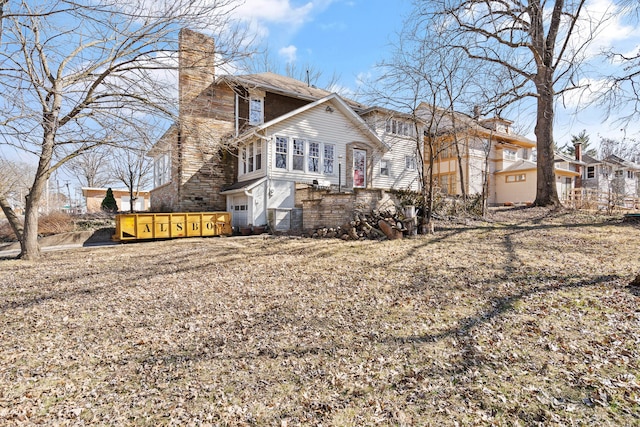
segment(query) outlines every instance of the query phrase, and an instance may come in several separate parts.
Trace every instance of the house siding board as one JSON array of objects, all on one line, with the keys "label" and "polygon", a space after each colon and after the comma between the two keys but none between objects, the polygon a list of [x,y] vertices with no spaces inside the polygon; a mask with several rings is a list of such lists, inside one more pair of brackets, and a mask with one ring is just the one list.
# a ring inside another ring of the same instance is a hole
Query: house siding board
[{"label": "house siding board", "polygon": [[522,203],[531,202],[535,199],[536,187],[535,172],[529,171],[527,172],[517,172],[526,175],[525,181],[508,183],[506,181],[506,175],[501,174],[494,177],[496,184],[496,191],[497,195],[495,203],[502,204],[509,202],[514,203]]},{"label": "house siding board", "polygon": [[[346,145],[354,141],[363,141],[365,137],[354,126],[349,120],[336,110],[332,113],[326,112],[324,104],[292,118],[280,122],[268,129],[270,138],[268,150],[268,158],[271,178],[289,181],[311,181],[315,179],[329,180],[332,185],[338,185],[337,164],[341,155],[343,163],[346,159]],[[307,173],[300,171],[283,170],[275,168],[275,136],[285,136],[289,138],[298,138],[321,143],[336,144],[334,175],[327,175],[320,173]],[[344,186],[345,162],[342,168],[343,178],[342,182]],[[366,146],[368,142],[358,142],[358,146]]]},{"label": "house siding board", "polygon": [[264,104],[265,110],[265,121],[268,122],[310,103],[311,101],[293,98],[271,92],[267,92],[265,98]]},{"label": "house siding board", "polygon": [[[386,135],[381,139],[391,148],[387,153],[375,152],[373,156],[374,166],[373,182],[372,185],[375,188],[390,189],[406,189],[418,191],[420,187],[418,158],[415,139],[407,137],[397,137],[390,135]],[[390,160],[389,177],[380,175],[380,160],[383,158]],[[406,169],[406,156],[411,156],[416,158],[416,169],[412,171]]]}]

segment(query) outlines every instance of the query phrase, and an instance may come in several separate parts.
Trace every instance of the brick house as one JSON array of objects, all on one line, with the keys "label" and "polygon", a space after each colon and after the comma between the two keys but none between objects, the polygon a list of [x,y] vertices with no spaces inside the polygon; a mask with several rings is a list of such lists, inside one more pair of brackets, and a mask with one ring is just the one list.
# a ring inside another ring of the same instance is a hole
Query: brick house
[{"label": "brick house", "polygon": [[[374,205],[386,199],[383,191],[393,189],[420,189],[420,181],[416,150],[422,138],[408,116],[388,110],[368,107],[297,80],[271,73],[216,76],[213,61],[214,41],[189,29],[180,31],[179,118],[147,154],[154,159],[154,187],[151,191],[151,209],[158,211],[189,211],[220,210],[231,211],[234,227],[268,224],[277,231],[315,227],[322,199],[336,198],[338,205],[359,203],[365,200]],[[372,199],[366,192],[379,195]]]}]

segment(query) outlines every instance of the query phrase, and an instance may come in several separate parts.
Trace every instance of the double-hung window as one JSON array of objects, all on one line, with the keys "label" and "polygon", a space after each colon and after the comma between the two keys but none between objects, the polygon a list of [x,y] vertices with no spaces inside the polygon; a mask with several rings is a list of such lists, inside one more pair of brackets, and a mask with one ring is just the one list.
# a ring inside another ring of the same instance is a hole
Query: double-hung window
[{"label": "double-hung window", "polygon": [[263,123],[263,100],[260,98],[255,98],[251,97],[249,101],[249,125],[258,125]]},{"label": "double-hung window", "polygon": [[249,143],[247,146],[240,148],[240,164],[239,168],[240,174],[245,174],[254,172],[262,169],[262,142],[260,140]]},{"label": "double-hung window", "polygon": [[517,152],[515,150],[505,149],[504,152],[504,159],[507,160],[516,160],[517,156]]},{"label": "double-hung window", "polygon": [[380,164],[380,175],[383,176],[389,176],[389,160],[383,159],[381,159]]},{"label": "double-hung window", "polygon": [[[329,144],[298,138],[290,138],[282,136],[277,136],[275,142],[275,167],[278,169],[303,172],[313,174],[333,175],[335,162],[335,144]],[[253,153],[256,165],[256,170],[261,162],[261,151],[255,146]]]},{"label": "double-hung window", "polygon": [[305,146],[305,140],[295,139],[293,140],[292,161],[292,170],[304,171]]},{"label": "double-hung window", "polygon": [[320,152],[320,144],[316,142],[309,142],[308,166],[308,172],[312,172],[317,173],[319,172]]},{"label": "double-hung window", "polygon": [[284,137],[277,137],[276,139],[275,164],[276,168],[281,169],[287,169],[287,160],[288,142],[288,138]]},{"label": "double-hung window", "polygon": [[250,173],[254,171],[254,148],[253,144],[250,144],[247,148],[247,172]]},{"label": "double-hung window", "polygon": [[324,154],[323,171],[325,175],[334,175],[335,150],[335,146],[332,144],[324,144]]},{"label": "double-hung window", "polygon": [[405,166],[406,170],[412,171],[416,170],[416,160],[415,156],[405,156]]}]

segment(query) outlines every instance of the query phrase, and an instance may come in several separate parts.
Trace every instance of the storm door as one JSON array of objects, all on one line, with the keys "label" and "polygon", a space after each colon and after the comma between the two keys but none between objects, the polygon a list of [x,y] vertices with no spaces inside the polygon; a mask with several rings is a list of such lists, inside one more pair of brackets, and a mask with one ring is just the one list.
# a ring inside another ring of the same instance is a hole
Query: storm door
[{"label": "storm door", "polygon": [[353,184],[354,188],[364,188],[366,185],[366,150],[353,149]]}]

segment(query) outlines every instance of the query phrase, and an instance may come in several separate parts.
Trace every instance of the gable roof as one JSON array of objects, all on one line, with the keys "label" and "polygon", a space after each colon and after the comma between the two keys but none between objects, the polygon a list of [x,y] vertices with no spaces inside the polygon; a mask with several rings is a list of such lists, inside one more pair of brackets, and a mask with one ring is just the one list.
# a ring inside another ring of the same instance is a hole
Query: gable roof
[{"label": "gable roof", "polygon": [[[293,78],[276,74],[271,72],[243,75],[229,75],[221,76],[217,81],[225,81],[232,84],[238,84],[245,87],[250,87],[259,88],[271,92],[303,99],[314,101],[326,97],[333,93],[327,90],[318,88],[314,86]],[[355,101],[344,98],[342,99],[353,108],[364,110],[365,106]]]},{"label": "gable roof", "polygon": [[512,172],[521,171],[536,170],[538,166],[534,162],[527,160],[522,159],[503,169],[494,173],[498,174]]},{"label": "gable roof", "polygon": [[640,170],[640,164],[630,161],[624,159],[616,155],[611,154],[602,160],[597,159],[587,154],[583,154],[582,159],[586,164],[590,165],[594,165],[606,163],[617,166],[623,168],[638,171],[636,170]]},{"label": "gable roof", "polygon": [[448,110],[440,107],[436,107],[423,101],[418,107],[418,115],[424,123],[428,123],[435,119],[438,123],[435,125],[436,131],[436,136],[439,136],[456,132],[464,132],[473,133],[485,136],[490,136],[499,140],[510,142],[529,148],[534,148],[536,145],[535,141],[518,134],[491,129],[481,124],[499,122],[507,124],[513,123],[508,120],[500,118],[485,119],[481,120],[475,119],[468,115],[460,112]]},{"label": "gable roof", "polygon": [[237,193],[251,190],[252,189],[267,179],[266,177],[260,177],[245,181],[237,182],[233,184],[223,187],[220,194],[226,194]]},{"label": "gable roof", "polygon": [[252,127],[236,138],[234,142],[238,143],[252,136],[256,136],[256,133],[324,104],[331,104],[326,107],[328,112],[332,107],[338,110],[361,132],[371,141],[385,151],[391,148],[383,141],[379,137],[366,123],[339,95],[333,93],[325,97],[314,102],[305,105],[297,109],[257,126]]},{"label": "gable roof", "polygon": [[578,160],[561,152],[555,150],[554,155],[554,162],[556,163],[561,162],[565,162],[573,164],[583,165],[587,164],[583,161]]}]

